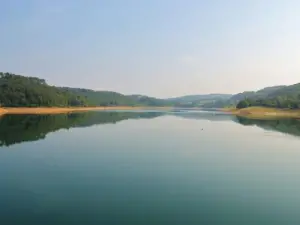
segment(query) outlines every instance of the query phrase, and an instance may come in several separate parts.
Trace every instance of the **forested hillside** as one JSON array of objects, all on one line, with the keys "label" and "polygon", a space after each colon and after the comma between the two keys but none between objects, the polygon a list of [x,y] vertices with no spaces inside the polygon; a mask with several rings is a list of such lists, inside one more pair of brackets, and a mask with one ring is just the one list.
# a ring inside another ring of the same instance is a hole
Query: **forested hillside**
[{"label": "forested hillside", "polygon": [[125,106],[133,106],[138,105],[138,102],[131,98],[122,94],[116,92],[104,91],[96,91],[88,89],[76,88],[72,88],[64,87],[59,89],[70,93],[73,95],[81,97],[79,98],[84,98],[87,105],[90,106],[116,106],[120,105]]},{"label": "forested hillside", "polygon": [[295,85],[287,86],[277,86],[267,87],[257,91],[247,91],[233,95],[232,97],[227,100],[220,100],[213,103],[206,104],[203,106],[209,108],[211,107],[220,108],[224,107],[237,106],[237,108],[243,108],[251,106],[263,106],[283,108],[295,108],[298,101],[299,101],[297,97],[300,93],[299,83]]},{"label": "forested hillside", "polygon": [[39,107],[43,106],[48,107],[57,106],[55,107],[78,106],[160,106],[169,105],[165,100],[153,98],[145,96],[141,97],[134,96],[127,96],[116,92],[106,91],[97,91],[79,88],[57,87],[48,85],[45,80],[34,77],[28,77],[7,73],[0,73],[0,106],[5,107]]},{"label": "forested hillside", "polygon": [[272,91],[265,96],[261,97],[248,97],[242,100],[237,104],[237,108],[244,108],[254,106],[261,106],[279,108],[299,109],[300,107],[300,82],[299,84],[295,84],[290,86],[285,86],[281,88]]},{"label": "forested hillside", "polygon": [[58,88],[48,85],[45,80],[34,77],[26,77],[18,75],[7,73],[0,73],[0,105],[6,107],[24,107],[53,106],[75,106],[79,105],[82,106],[86,104],[85,100],[79,96],[73,95],[67,91],[62,90]]},{"label": "forested hillside", "polygon": [[88,89],[64,87],[56,87],[47,84],[45,80],[35,77],[28,77],[7,73],[0,73],[0,107],[48,107],[89,106],[166,106],[189,107],[220,108],[230,106],[235,106],[238,108],[244,108],[252,106],[260,106],[296,109],[300,108],[300,83],[289,86],[277,86],[269,87],[256,91],[250,91],[239,93],[234,95],[218,94],[198,95],[186,96],[168,99],[159,99],[142,95],[124,95],[116,92],[106,91],[96,91]]},{"label": "forested hillside", "polygon": [[215,106],[213,105],[218,105],[218,102],[227,102],[227,100],[233,95],[227,94],[206,94],[202,95],[190,95],[179,97],[166,99],[170,102],[173,103],[174,106],[183,107],[205,107],[212,108]]},{"label": "forested hillside", "polygon": [[271,87],[267,87],[257,91],[247,91],[233,95],[230,99],[231,103],[234,104],[238,103],[240,101],[245,99],[246,98],[252,98],[256,99],[263,98],[267,97],[267,96],[275,91],[276,91],[286,86],[273,86]]},{"label": "forested hillside", "polygon": [[141,95],[130,95],[127,97],[129,97],[134,101],[138,103],[136,104],[143,105],[154,106],[158,107],[163,106],[172,106],[174,105],[173,102],[170,101],[166,99],[160,99],[152,97]]}]

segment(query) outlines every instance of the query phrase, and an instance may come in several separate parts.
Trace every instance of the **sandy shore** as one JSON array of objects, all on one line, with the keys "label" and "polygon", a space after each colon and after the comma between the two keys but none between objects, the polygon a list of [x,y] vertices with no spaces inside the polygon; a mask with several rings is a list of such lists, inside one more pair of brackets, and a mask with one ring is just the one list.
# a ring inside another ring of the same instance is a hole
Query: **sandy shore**
[{"label": "sandy shore", "polygon": [[236,115],[251,118],[295,118],[300,119],[300,110],[282,109],[271,108],[261,107],[251,107],[247,108],[241,109],[232,108],[222,109],[222,111],[230,113]]},{"label": "sandy shore", "polygon": [[58,107],[42,107],[32,108],[26,107],[6,108],[0,108],[0,115],[7,114],[58,114],[74,112],[90,111],[95,110],[138,110],[145,109],[143,110],[152,109],[156,109],[165,110],[172,109],[169,107],[137,107],[121,106],[117,106],[115,107],[73,107],[68,108]]}]

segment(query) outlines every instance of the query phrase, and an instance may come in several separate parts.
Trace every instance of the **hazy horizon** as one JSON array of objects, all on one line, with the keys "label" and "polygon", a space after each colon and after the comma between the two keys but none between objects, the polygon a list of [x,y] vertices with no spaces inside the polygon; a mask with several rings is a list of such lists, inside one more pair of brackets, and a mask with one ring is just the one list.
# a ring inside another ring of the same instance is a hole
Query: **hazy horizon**
[{"label": "hazy horizon", "polygon": [[90,89],[114,91],[126,94],[140,94],[163,98],[197,94],[223,93],[230,94],[261,89],[270,86],[300,83],[300,47],[298,43],[300,39],[299,23],[300,25],[299,1],[270,0],[262,1],[258,0],[246,1],[231,0],[227,1],[217,0],[212,1],[182,0],[149,1],[137,0],[120,1],[115,0],[105,1],[61,1],[33,0],[21,1],[14,0],[10,1],[0,1],[2,10],[0,25],[2,33],[0,37],[0,71],[43,78],[51,85],[77,87]]}]

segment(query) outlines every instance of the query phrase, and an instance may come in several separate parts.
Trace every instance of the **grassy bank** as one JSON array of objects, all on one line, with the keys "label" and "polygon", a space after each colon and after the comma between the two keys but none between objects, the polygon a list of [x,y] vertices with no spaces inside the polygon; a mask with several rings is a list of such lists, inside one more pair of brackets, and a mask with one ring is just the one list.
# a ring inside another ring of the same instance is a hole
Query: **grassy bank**
[{"label": "grassy bank", "polygon": [[277,117],[284,118],[299,118],[300,120],[300,110],[282,109],[273,108],[261,107],[247,107],[249,108],[238,109],[234,108],[230,108],[222,109],[222,111],[230,113],[235,115],[252,118],[279,118]]},{"label": "grassy bank", "polygon": [[96,110],[139,110],[156,109],[165,110],[172,109],[169,107],[138,107],[120,106],[117,106],[113,107],[70,107],[66,108],[62,107],[38,107],[34,108],[26,107],[6,108],[0,108],[0,115],[7,114],[58,114],[65,113],[78,112]]}]

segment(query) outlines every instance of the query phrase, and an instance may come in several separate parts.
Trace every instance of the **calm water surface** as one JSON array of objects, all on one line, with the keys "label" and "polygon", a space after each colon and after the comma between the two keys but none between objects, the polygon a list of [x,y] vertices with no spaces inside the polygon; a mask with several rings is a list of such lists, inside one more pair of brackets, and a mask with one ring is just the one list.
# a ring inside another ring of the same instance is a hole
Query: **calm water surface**
[{"label": "calm water surface", "polygon": [[153,225],[179,224],[186,225],[202,224],[231,225],[287,225],[300,224],[300,120],[250,120],[222,114],[191,112],[164,113],[160,112],[125,112],[95,112],[65,115],[39,116],[25,115],[5,116],[0,118],[0,224],[9,225],[27,225],[115,224],[130,225],[134,224]]}]

